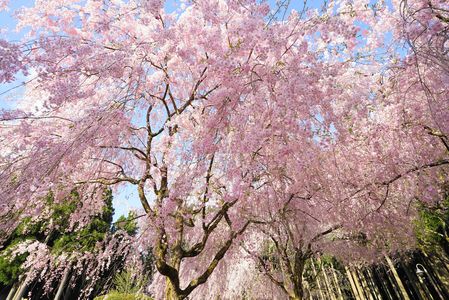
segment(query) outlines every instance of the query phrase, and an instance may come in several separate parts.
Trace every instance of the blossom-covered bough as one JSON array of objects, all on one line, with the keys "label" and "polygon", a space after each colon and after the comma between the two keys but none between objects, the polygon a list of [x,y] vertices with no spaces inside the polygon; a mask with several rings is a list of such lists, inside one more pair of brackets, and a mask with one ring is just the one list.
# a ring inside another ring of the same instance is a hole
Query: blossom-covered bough
[{"label": "blossom-covered bough", "polygon": [[[374,6],[363,19],[367,28],[363,34],[370,40],[379,42],[387,49],[405,45],[396,55],[391,52],[377,54],[370,63],[374,67],[380,60],[385,68],[377,73],[364,73],[366,77],[373,76],[374,80],[356,77],[350,82],[339,82],[349,86],[340,102],[345,103],[359,86],[365,90],[355,94],[369,96],[370,101],[364,106],[359,106],[361,102],[352,101],[353,108],[342,110],[343,118],[334,123],[336,131],[328,133],[337,137],[318,154],[308,155],[320,159],[321,166],[317,170],[314,161],[294,161],[292,154],[288,160],[284,181],[281,177],[272,185],[270,203],[255,214],[265,217],[266,222],[258,226],[258,234],[242,243],[246,253],[254,263],[252,272],[259,270],[283,295],[293,299],[302,299],[304,295],[303,278],[304,267],[308,259],[319,253],[332,254],[350,263],[379,261],[386,254],[415,247],[412,220],[416,217],[415,203],[419,202],[429,206],[443,199],[447,191],[448,139],[449,109],[448,70],[448,6],[437,1],[394,1],[389,4]],[[339,13],[357,16],[363,15],[367,7],[362,1],[355,1],[349,6],[341,6]],[[302,184],[313,185],[308,188],[289,190],[308,173],[310,177]],[[388,28],[393,38],[387,44],[383,40],[381,28]],[[298,167],[288,172],[295,163],[308,171],[297,172]],[[266,286],[268,282],[261,282],[261,286]]]},{"label": "blossom-covered bough", "polygon": [[[72,215],[72,229],[83,227],[102,208],[101,195],[104,186],[133,188],[145,212],[141,220],[141,230],[136,239],[136,250],[152,246],[159,277],[152,283],[156,298],[175,299],[225,293],[226,285],[218,279],[226,274],[225,258],[233,259],[248,254],[262,264],[261,271],[293,300],[302,298],[301,273],[305,261],[318,251],[372,258],[379,253],[413,245],[410,221],[413,217],[413,201],[435,201],[446,179],[448,160],[448,140],[447,5],[437,1],[419,1],[423,7],[417,8],[405,1],[369,4],[364,1],[330,1],[321,10],[307,9],[307,1],[301,10],[282,13],[289,8],[282,3],[272,14],[268,4],[250,0],[187,1],[170,13],[159,0],[105,1],[36,1],[33,7],[21,10],[18,15],[19,26],[29,28],[29,38],[21,46],[1,41],[0,81],[9,82],[22,70],[31,74],[15,110],[0,111],[0,211],[2,232],[10,232],[23,217],[39,218],[45,204],[42,200],[50,189],[59,202],[76,187],[83,206]],[[249,237],[262,236],[274,243],[285,265],[283,278],[258,259],[263,248]],[[407,40],[413,52],[404,57],[389,48]],[[413,9],[431,13],[424,35],[419,33],[420,15]],[[369,240],[369,251],[360,252],[360,232]],[[397,226],[407,227],[397,236]],[[389,34],[393,35],[393,42],[386,42]]]}]

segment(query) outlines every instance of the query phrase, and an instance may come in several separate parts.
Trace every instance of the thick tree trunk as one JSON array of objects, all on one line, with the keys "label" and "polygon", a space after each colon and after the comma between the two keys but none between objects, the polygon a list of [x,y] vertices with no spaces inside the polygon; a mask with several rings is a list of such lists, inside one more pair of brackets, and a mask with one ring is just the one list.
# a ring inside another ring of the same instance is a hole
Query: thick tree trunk
[{"label": "thick tree trunk", "polygon": [[295,260],[293,266],[293,273],[295,274],[290,274],[290,278],[292,282],[293,288],[293,296],[294,297],[290,296],[291,299],[299,300],[302,300],[304,296],[303,279],[303,274],[305,263],[307,259],[299,249],[295,253]]},{"label": "thick tree trunk", "polygon": [[[186,295],[181,295],[180,293],[181,291],[179,287],[179,282],[178,285],[178,290],[169,278],[167,278],[166,281],[166,287],[165,292],[166,300],[179,300],[184,299],[188,296]],[[180,253],[176,253],[178,254],[174,254],[170,261],[170,265],[171,265],[179,272],[180,267],[181,263],[181,257]]]},{"label": "thick tree trunk", "polygon": [[293,295],[291,295],[288,297],[292,300],[302,300],[304,297],[304,291],[303,286],[302,279],[299,279],[294,285]]},{"label": "thick tree trunk", "polygon": [[168,278],[167,280],[166,278],[166,282],[165,299],[168,300],[181,300],[186,298],[182,296],[177,294],[176,291],[176,290],[173,285]]}]

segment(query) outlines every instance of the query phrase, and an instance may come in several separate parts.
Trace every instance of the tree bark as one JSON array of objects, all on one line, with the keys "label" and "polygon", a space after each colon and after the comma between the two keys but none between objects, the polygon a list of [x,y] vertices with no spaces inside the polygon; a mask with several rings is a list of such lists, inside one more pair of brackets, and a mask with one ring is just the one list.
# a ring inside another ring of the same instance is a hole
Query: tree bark
[{"label": "tree bark", "polygon": [[[187,295],[181,295],[181,289],[179,285],[179,281],[177,283],[175,286],[168,276],[166,279],[166,288],[165,292],[167,300],[174,300],[185,299]],[[170,263],[177,272],[178,275],[181,263],[180,253],[179,252],[171,259]],[[179,274],[177,279],[179,280],[179,279]]]},{"label": "tree bark", "polygon": [[304,296],[303,281],[303,273],[306,259],[308,258],[298,249],[296,249],[295,254],[295,260],[293,266],[293,273],[295,274],[290,274],[291,279],[293,286],[293,291],[294,295],[293,299],[298,300],[302,300]]},{"label": "tree bark", "polygon": [[334,300],[336,300],[332,286],[329,281],[328,277],[326,273],[326,271],[323,265],[320,257],[318,257],[318,261],[320,264],[323,274],[325,281],[326,286],[331,299]]},{"label": "tree bark", "polygon": [[315,268],[314,261],[313,263],[313,258],[311,258],[311,262],[313,270],[317,283],[319,291],[319,293],[321,297],[320,299],[325,299],[325,298],[322,291],[321,285],[318,274]]},{"label": "tree bark", "polygon": [[410,300],[410,299],[403,284],[401,280],[393,263],[390,258],[386,255],[385,257],[390,268],[392,272],[397,284],[399,288],[403,298],[406,300]]},{"label": "tree bark", "polygon": [[13,298],[17,290],[18,286],[17,282],[16,284],[15,282],[14,284],[11,288],[11,290],[10,290],[6,299],[7,300],[13,300]]},{"label": "tree bark", "polygon": [[26,283],[26,278],[25,278],[20,285],[15,295],[14,296],[13,300],[21,300],[26,292],[28,285]]},{"label": "tree bark", "polygon": [[333,276],[334,281],[335,283],[338,295],[338,299],[341,300],[345,299],[343,297],[343,295],[340,286],[340,285],[333,263],[331,263],[332,270]]},{"label": "tree bark", "polygon": [[355,285],[359,294],[360,299],[365,300],[366,300],[366,298],[358,277],[356,270],[351,270],[350,268],[350,271],[352,275]]},{"label": "tree bark", "polygon": [[168,300],[181,300],[186,298],[182,296],[177,293],[175,288],[169,279],[167,277],[166,282],[165,299]]},{"label": "tree bark", "polygon": [[60,283],[56,294],[54,300],[61,300],[62,298],[65,287],[69,278],[70,273],[71,269],[71,264],[69,263],[65,270],[62,278]]},{"label": "tree bark", "polygon": [[352,277],[352,275],[348,267],[346,265],[345,267],[346,271],[348,279],[349,279],[352,291],[356,299],[356,300],[360,300],[362,299],[359,294],[356,286]]}]

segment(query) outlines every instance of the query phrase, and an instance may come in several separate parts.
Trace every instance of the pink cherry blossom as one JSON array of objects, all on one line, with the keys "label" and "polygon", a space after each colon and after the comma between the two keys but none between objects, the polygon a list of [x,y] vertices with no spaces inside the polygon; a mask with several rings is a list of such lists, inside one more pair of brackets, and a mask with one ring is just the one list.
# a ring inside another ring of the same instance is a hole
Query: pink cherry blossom
[{"label": "pink cherry blossom", "polygon": [[[162,1],[65,1],[40,1],[18,13],[19,27],[31,28],[29,38],[20,45],[0,41],[0,82],[11,82],[19,71],[32,70],[36,78],[28,83],[17,110],[0,110],[0,215],[2,219],[0,230],[8,232],[20,221],[15,212],[38,219],[44,208],[44,196],[52,189],[56,201],[62,201],[75,187],[81,196],[82,206],[71,217],[70,224],[73,231],[85,225],[102,207],[100,194],[104,185],[133,187],[142,207],[141,232],[133,243],[135,250],[152,247],[158,274],[151,287],[157,299],[206,298],[207,293],[233,298],[239,290],[235,279],[225,286],[219,278],[229,278],[234,274],[243,277],[257,269],[257,259],[269,239],[282,241],[304,259],[323,251],[346,259],[372,262],[385,253],[414,247],[412,226],[417,201],[432,205],[440,200],[447,179],[449,114],[448,98],[447,21],[447,4],[436,1],[417,1],[400,10],[401,1],[392,1],[393,9],[382,2],[370,6],[368,1],[332,1],[320,11],[293,12],[286,18],[270,16],[267,4],[252,0],[201,0],[187,3],[174,12],[167,12]],[[280,297],[299,295],[301,286],[293,280],[282,287],[269,277],[287,275],[259,272],[261,284]],[[110,241],[97,267],[103,269],[118,242]],[[242,270],[235,270],[225,262],[242,261]],[[93,283],[100,271],[88,269]]]}]

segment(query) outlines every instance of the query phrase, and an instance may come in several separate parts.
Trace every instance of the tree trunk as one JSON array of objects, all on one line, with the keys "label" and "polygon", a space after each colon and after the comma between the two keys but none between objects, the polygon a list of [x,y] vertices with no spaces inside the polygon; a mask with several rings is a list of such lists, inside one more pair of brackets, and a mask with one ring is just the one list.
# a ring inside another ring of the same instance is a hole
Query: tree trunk
[{"label": "tree trunk", "polygon": [[173,285],[167,277],[166,282],[165,299],[168,300],[181,300],[186,298],[182,296],[177,294],[176,291],[176,290]]},{"label": "tree trunk", "polygon": [[[180,290],[175,288],[175,287],[168,277],[167,276],[166,283],[166,300],[179,300],[184,299],[187,297],[185,295],[181,295],[179,294]],[[173,267],[179,272],[181,261],[180,255],[174,255],[170,262]]]},{"label": "tree trunk", "polygon": [[350,271],[348,267],[346,265],[345,267],[346,271],[348,279],[349,279],[352,291],[356,299],[357,300],[361,300],[361,297],[360,297],[356,286],[353,279]]},{"label": "tree trunk", "polygon": [[359,294],[360,299],[365,300],[366,300],[366,298],[363,290],[356,270],[351,270],[350,268],[350,271],[352,275],[355,285]]},{"label": "tree trunk", "polygon": [[403,298],[406,300],[410,300],[410,299],[402,282],[392,261],[391,260],[388,256],[385,256],[385,257],[390,268],[392,272],[397,284],[399,288]]},{"label": "tree trunk", "polygon": [[325,282],[328,292],[330,296],[330,299],[335,300],[336,300],[332,286],[329,281],[328,277],[326,273],[326,271],[323,265],[320,257],[318,257],[318,260],[320,264],[321,268],[322,271],[324,276]]},{"label": "tree trunk", "polygon": [[319,277],[315,268],[314,261],[313,263],[313,258],[311,258],[311,262],[313,270],[317,283],[319,291],[319,293],[321,297],[320,299],[325,299],[325,298],[322,291],[321,284],[319,278]]},{"label": "tree trunk", "polygon": [[332,270],[333,276],[335,283],[338,294],[338,298],[339,300],[343,300],[344,299],[343,296],[340,286],[340,285],[333,263],[331,263]]},{"label": "tree trunk", "polygon": [[70,273],[71,269],[71,264],[69,264],[66,268],[64,272],[63,276],[60,283],[56,294],[54,300],[61,300],[63,295],[63,292],[69,278]]},{"label": "tree trunk", "polygon": [[292,299],[298,300],[302,300],[304,296],[303,279],[303,275],[305,263],[307,259],[307,257],[303,255],[301,251],[297,250],[295,253],[295,260],[293,266],[293,273],[295,274],[290,274],[290,278],[292,282],[293,288],[293,297]]},{"label": "tree trunk", "polygon": [[367,268],[368,282],[371,289],[373,290],[375,298],[379,300],[382,300],[382,298],[380,294],[380,292],[374,280],[373,275],[371,268]]},{"label": "tree trunk", "polygon": [[311,299],[310,292],[310,287],[308,282],[303,279],[303,282],[304,286],[303,284],[304,295],[304,299]]},{"label": "tree trunk", "polygon": [[25,278],[20,285],[13,299],[14,300],[21,300],[26,292],[27,288],[26,278]]},{"label": "tree trunk", "polygon": [[18,285],[19,284],[15,283],[14,284],[11,288],[11,290],[10,290],[6,299],[7,300],[13,300],[13,298],[17,290]]},{"label": "tree trunk", "polygon": [[361,281],[362,286],[364,290],[365,292],[366,290],[366,295],[368,296],[369,300],[374,300],[373,293],[372,295],[372,290],[369,285],[368,285],[364,275],[363,270],[359,269],[356,269],[356,273],[358,274]]}]

